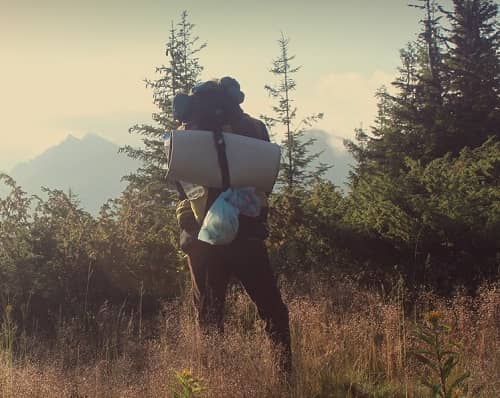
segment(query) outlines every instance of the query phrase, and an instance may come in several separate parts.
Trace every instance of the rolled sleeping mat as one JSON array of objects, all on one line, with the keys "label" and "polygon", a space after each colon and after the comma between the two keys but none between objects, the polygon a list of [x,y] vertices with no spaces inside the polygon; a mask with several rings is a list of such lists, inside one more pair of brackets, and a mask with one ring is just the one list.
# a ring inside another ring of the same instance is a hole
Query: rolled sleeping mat
[{"label": "rolled sleeping mat", "polygon": [[[169,148],[167,179],[173,181],[184,181],[209,187],[223,188],[223,179],[218,155],[218,151],[213,132],[198,130],[187,130],[185,131],[172,131]],[[223,132],[230,183],[230,187],[255,187],[258,191],[271,192],[279,171],[281,151],[277,144],[236,134]]]}]

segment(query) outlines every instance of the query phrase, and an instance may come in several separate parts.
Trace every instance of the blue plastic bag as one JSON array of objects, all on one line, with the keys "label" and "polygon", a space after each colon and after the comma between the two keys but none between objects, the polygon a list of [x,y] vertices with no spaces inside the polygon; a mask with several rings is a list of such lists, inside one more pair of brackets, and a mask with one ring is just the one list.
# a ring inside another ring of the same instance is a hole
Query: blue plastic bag
[{"label": "blue plastic bag", "polygon": [[234,240],[238,231],[239,226],[239,222],[238,218],[239,214],[239,210],[232,204],[228,200],[232,190],[228,189],[219,195],[208,211],[205,217],[201,228],[198,235],[198,239],[213,245],[218,245],[227,244]]},{"label": "blue plastic bag", "polygon": [[242,188],[232,188],[231,191],[232,191],[228,198],[228,201],[239,210],[241,214],[247,216],[252,217],[256,217],[260,214],[261,208],[261,203],[259,198],[256,193],[255,188],[251,187],[246,187]]},{"label": "blue plastic bag", "polygon": [[228,244],[234,240],[237,234],[239,226],[239,216],[240,212],[245,215],[255,217],[260,214],[260,201],[253,188],[231,188],[221,193],[211,206],[206,215],[198,235],[198,239],[207,243],[214,245]]}]

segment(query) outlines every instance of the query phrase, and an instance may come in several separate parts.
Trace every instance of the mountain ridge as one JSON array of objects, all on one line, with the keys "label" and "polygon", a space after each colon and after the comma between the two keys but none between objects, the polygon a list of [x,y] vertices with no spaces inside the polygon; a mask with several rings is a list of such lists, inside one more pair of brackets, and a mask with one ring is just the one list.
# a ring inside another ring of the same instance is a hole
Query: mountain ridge
[{"label": "mountain ridge", "polygon": [[52,189],[71,190],[78,198],[81,207],[96,215],[101,206],[109,199],[118,197],[127,184],[122,181],[122,177],[134,171],[139,167],[140,163],[118,152],[119,146],[99,135],[90,133],[80,139],[70,134],[60,143],[47,149],[34,158],[15,165],[9,174],[26,191],[30,194],[35,194],[45,197],[41,190],[42,186]]}]

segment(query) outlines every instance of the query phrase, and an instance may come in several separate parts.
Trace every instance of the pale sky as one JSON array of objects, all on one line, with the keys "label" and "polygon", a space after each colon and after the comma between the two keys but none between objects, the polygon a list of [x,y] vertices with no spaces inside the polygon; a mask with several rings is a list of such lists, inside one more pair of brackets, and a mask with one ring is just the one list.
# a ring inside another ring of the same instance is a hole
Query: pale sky
[{"label": "pale sky", "polygon": [[353,137],[354,127],[371,125],[376,109],[373,95],[376,89],[392,80],[399,64],[399,49],[416,37],[421,11],[408,7],[406,0],[286,0],[221,1],[113,0],[64,1],[60,0],[0,0],[0,170],[9,171],[15,163],[29,159],[61,141],[70,133],[76,136],[97,133],[119,144],[129,142],[128,127],[137,122],[150,122],[154,108],[151,91],[145,88],[144,77],[155,78],[154,67],[168,61],[164,54],[171,20],[178,21],[181,11],[186,9],[198,35],[208,46],[199,54],[204,68],[202,79],[230,75],[238,79],[246,96],[244,110],[255,115],[270,113],[270,102],[263,85],[275,82],[269,71],[272,59],[278,55],[278,39],[282,30],[290,39],[290,50],[302,68],[296,76],[298,86],[294,97],[301,116],[313,112],[325,112],[325,118],[316,126],[331,133],[332,143],[340,148],[342,137]]}]

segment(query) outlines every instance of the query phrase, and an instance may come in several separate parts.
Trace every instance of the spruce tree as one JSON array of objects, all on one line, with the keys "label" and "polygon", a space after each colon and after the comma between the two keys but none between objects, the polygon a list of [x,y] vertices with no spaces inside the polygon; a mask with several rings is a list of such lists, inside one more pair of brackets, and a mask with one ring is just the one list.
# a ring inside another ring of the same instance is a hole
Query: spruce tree
[{"label": "spruce tree", "polygon": [[[441,18],[438,14],[438,6],[436,0],[420,0],[415,4],[410,5],[421,10],[424,15],[420,22],[422,27],[417,39],[414,43],[410,43],[401,53],[402,64],[399,70],[400,76],[393,82],[393,86],[398,90],[397,94],[390,99],[393,103],[392,114],[392,123],[387,123],[388,130],[384,141],[388,143],[392,151],[393,157],[393,165],[404,171],[404,158],[409,157],[427,163],[436,158],[444,155],[447,151],[447,115],[443,106],[446,87],[446,83],[443,70],[443,42],[440,23]],[[394,163],[394,156],[399,157],[399,162]],[[387,100],[381,96],[379,100]]]},{"label": "spruce tree", "polygon": [[180,21],[176,25],[172,22],[166,47],[165,55],[169,58],[167,64],[156,67],[156,72],[160,78],[145,80],[146,86],[153,90],[153,102],[158,108],[157,112],[153,113],[152,117],[155,124],[136,124],[129,129],[129,133],[143,135],[144,148],[134,148],[128,145],[121,150],[133,158],[140,159],[144,164],[135,173],[126,177],[130,184],[129,188],[134,188],[147,191],[151,194],[151,198],[160,198],[164,200],[171,197],[172,192],[166,189],[165,174],[166,158],[164,148],[163,135],[177,126],[172,114],[172,104],[174,96],[179,92],[188,93],[196,83],[203,68],[199,62],[198,54],[207,44],[199,44],[199,37],[194,35],[193,30],[195,25],[188,21],[188,15],[185,10],[181,15]]},{"label": "spruce tree", "polygon": [[277,101],[273,108],[274,116],[262,116],[272,133],[282,130],[284,137],[282,141],[282,158],[281,169],[278,182],[289,190],[307,186],[315,180],[323,176],[329,166],[322,164],[312,167],[314,163],[322,153],[311,153],[310,148],[316,140],[311,137],[307,138],[307,129],[324,116],[322,113],[310,115],[301,120],[297,124],[297,108],[292,97],[293,92],[296,88],[296,82],[293,76],[302,67],[291,65],[296,56],[289,54],[289,39],[282,33],[278,41],[280,53],[273,61],[270,71],[278,81],[273,85],[266,85],[265,88],[269,95]]},{"label": "spruce tree", "polygon": [[409,5],[424,11],[424,18],[420,21],[423,26],[423,30],[419,33],[419,44],[425,54],[421,59],[425,66],[422,69],[423,73],[421,77],[428,83],[428,88],[431,92],[432,98],[428,98],[440,103],[442,100],[443,89],[442,84],[442,41],[440,23],[441,16],[438,15],[438,5],[436,0],[418,0],[417,4]]},{"label": "spruce tree", "polygon": [[158,79],[145,79],[146,86],[153,90],[153,101],[159,110],[151,115],[155,124],[138,124],[131,127],[129,133],[142,135],[144,146],[140,148],[126,147],[121,149],[130,156],[142,160],[143,164],[135,173],[126,177],[129,183],[125,191],[104,216],[106,220],[112,218],[117,220],[116,240],[121,240],[120,256],[111,262],[112,274],[128,290],[141,286],[145,295],[156,297],[164,297],[175,293],[179,279],[179,260],[176,255],[178,243],[175,210],[177,192],[166,182],[166,157],[163,138],[164,134],[176,128],[179,124],[174,120],[172,106],[175,95],[180,92],[189,93],[198,80],[202,67],[199,62],[198,53],[205,47],[193,33],[194,25],[188,21],[188,14],[184,11],[181,15],[180,22],[171,24],[165,54],[169,62],[156,68]]},{"label": "spruce tree", "polygon": [[[379,112],[376,122],[369,132],[357,130],[357,142],[348,142],[348,147],[359,163],[351,178],[350,210],[349,218],[355,228],[369,233],[391,245],[399,254],[386,258],[385,263],[395,262],[410,278],[413,284],[431,278],[444,289],[450,280],[460,278],[469,285],[475,277],[493,273],[492,268],[499,248],[487,237],[498,229],[498,215],[494,211],[498,193],[498,182],[494,158],[498,158],[499,114],[498,31],[494,21],[498,7],[488,0],[455,0],[453,12],[444,11],[432,0],[422,0],[417,7],[424,11],[423,28],[418,40],[401,52],[400,74],[393,84],[398,90],[394,96],[382,90],[378,92]],[[437,15],[437,8],[445,14],[450,23],[450,30],[443,27]]]},{"label": "spruce tree", "polygon": [[500,89],[499,36],[497,17],[498,11],[498,4],[490,0],[453,0],[454,8],[452,12],[442,9],[450,23],[451,27],[446,38],[449,50],[446,56],[446,65],[450,86],[448,112],[453,115],[452,126],[452,153],[456,155],[465,146],[472,148],[479,146],[486,141],[489,136],[500,137],[500,101],[499,97]]},{"label": "spruce tree", "polygon": [[378,99],[377,106],[378,110],[374,125],[370,129],[369,133],[362,127],[355,129],[355,141],[349,140],[344,140],[344,144],[349,151],[353,156],[357,163],[350,175],[352,181],[356,175],[362,173],[367,172],[375,167],[381,171],[390,172],[400,169],[403,162],[401,155],[401,151],[403,144],[403,135],[402,130],[394,121],[394,110],[395,104],[393,98],[389,94],[386,87],[382,86],[374,95]]},{"label": "spruce tree", "polygon": [[424,11],[424,17],[421,21],[422,29],[416,41],[410,43],[400,51],[401,65],[398,69],[399,74],[392,84],[397,91],[393,96],[384,88],[379,90],[376,94],[379,110],[376,123],[368,132],[358,128],[356,136],[358,144],[347,140],[346,145],[359,161],[358,171],[369,164],[395,177],[407,171],[405,159],[407,157],[426,163],[445,154],[448,148],[447,114],[443,105],[446,88],[443,69],[443,41],[441,35],[440,20],[437,3],[433,0],[420,0],[417,4],[410,5]]}]

